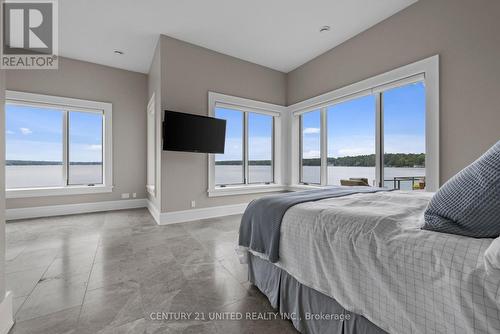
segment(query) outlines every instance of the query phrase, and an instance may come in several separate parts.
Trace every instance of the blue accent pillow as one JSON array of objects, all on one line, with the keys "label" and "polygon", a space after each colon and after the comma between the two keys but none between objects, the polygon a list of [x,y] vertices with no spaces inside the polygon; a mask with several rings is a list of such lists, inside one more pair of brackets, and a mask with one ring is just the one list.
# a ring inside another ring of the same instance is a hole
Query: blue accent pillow
[{"label": "blue accent pillow", "polygon": [[454,176],[439,189],[432,198],[425,212],[425,222],[422,229],[479,238],[495,238],[500,236],[500,140],[477,160]]}]

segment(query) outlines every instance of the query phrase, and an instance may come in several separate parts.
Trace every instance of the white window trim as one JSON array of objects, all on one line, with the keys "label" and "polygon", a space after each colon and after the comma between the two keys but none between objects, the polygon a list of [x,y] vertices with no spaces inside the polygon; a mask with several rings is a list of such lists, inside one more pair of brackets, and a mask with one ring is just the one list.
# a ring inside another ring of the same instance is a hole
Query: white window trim
[{"label": "white window trim", "polygon": [[[439,187],[439,102],[439,55],[436,55],[370,78],[348,86],[311,98],[288,107],[291,117],[291,142],[288,148],[291,152],[290,161],[290,188],[303,189],[304,185],[300,183],[300,145],[299,116],[306,112],[325,108],[330,105],[344,102],[350,100],[414,82],[424,80],[425,84],[426,100],[426,191],[436,191]],[[322,186],[326,184],[327,164],[321,166]],[[321,132],[326,134],[326,122],[322,121]],[[322,148],[322,153],[327,149]]]},{"label": "white window trim", "polygon": [[215,154],[208,154],[208,196],[212,197],[236,195],[281,191],[287,189],[283,184],[283,165],[282,163],[284,154],[282,136],[282,132],[283,114],[287,111],[286,107],[268,103],[223,94],[212,92],[208,92],[208,114],[211,118],[215,116],[215,108],[220,106],[245,112],[257,113],[274,116],[274,153],[273,157],[274,179],[274,183],[268,184],[251,184],[229,185],[222,187],[215,186]]},{"label": "white window trim", "polygon": [[[154,91],[147,106],[146,114],[147,118],[147,146],[147,159],[146,163],[147,167],[147,178],[146,191],[154,198],[156,198],[156,172],[157,168],[156,159],[156,150],[157,146],[156,129],[156,101],[155,94]],[[153,156],[150,156],[149,138],[151,130],[155,131],[154,132],[153,141]],[[153,119],[152,130],[150,127],[150,119]],[[152,171],[153,175],[149,175],[150,169],[153,165]],[[149,183],[151,176],[153,180],[153,183]]]},{"label": "white window trim", "polygon": [[[112,119],[112,103],[101,102],[70,98],[46,95],[7,90],[5,99],[6,103],[17,103],[38,106],[42,105],[62,109],[70,109],[73,111],[81,111],[90,112],[93,110],[103,113],[103,130],[104,132],[103,137],[104,141],[103,146],[103,184],[92,186],[82,185],[55,187],[40,187],[26,188],[6,189],[6,198],[42,197],[48,196],[74,195],[112,192],[113,188],[113,166]],[[62,144],[65,145],[65,140]]]}]

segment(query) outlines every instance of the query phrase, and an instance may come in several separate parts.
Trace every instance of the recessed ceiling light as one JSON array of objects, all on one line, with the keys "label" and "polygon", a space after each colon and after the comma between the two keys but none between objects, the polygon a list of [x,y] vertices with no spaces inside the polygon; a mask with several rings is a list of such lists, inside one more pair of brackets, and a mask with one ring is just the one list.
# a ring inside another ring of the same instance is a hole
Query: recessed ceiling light
[{"label": "recessed ceiling light", "polygon": [[122,55],[125,53],[122,51],[118,50],[114,50],[114,53],[118,55]]},{"label": "recessed ceiling light", "polygon": [[324,26],[323,26],[318,30],[321,32],[325,32],[330,31],[331,27],[326,25]]}]

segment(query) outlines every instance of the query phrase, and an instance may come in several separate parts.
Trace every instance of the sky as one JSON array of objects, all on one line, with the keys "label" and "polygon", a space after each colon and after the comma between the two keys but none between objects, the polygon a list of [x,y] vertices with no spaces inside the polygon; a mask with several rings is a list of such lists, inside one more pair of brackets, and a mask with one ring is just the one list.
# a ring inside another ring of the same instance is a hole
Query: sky
[{"label": "sky", "polygon": [[[384,106],[384,152],[389,153],[425,153],[425,88],[422,82],[397,88],[384,92],[383,100]],[[338,157],[375,154],[375,122],[376,100],[374,94],[327,107],[327,124],[328,132],[327,139],[328,157]],[[319,158],[320,144],[320,111],[314,111],[303,115],[303,158]]]},{"label": "sky", "polygon": [[[422,82],[397,88],[384,92],[384,147],[386,153],[425,153],[425,88]],[[328,145],[328,157],[336,157],[375,154],[375,121],[376,99],[374,94],[331,106],[327,109]],[[272,116],[249,114],[249,160],[265,160],[270,159],[272,150],[271,142],[272,130]],[[243,113],[238,111],[220,108],[216,108],[216,117],[227,119],[225,154],[216,155],[216,161],[242,159]],[[303,115],[303,158],[319,158],[320,150],[320,111],[313,111]]]},{"label": "sky", "polygon": [[[56,161],[62,161],[62,136],[63,112],[59,110],[46,108],[39,108],[20,105],[6,104],[6,160]],[[97,113],[69,112],[69,156],[70,162],[102,162],[102,115]]]}]

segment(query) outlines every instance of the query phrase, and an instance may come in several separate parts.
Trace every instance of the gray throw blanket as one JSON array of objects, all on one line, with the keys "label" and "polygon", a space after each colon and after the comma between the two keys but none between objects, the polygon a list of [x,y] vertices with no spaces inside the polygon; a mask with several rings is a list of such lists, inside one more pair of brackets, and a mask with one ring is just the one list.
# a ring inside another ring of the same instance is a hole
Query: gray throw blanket
[{"label": "gray throw blanket", "polygon": [[239,233],[239,245],[268,256],[270,261],[274,263],[279,260],[279,252],[280,230],[282,220],[287,210],[293,206],[302,203],[330,198],[345,196],[358,193],[372,193],[382,191],[387,191],[387,189],[368,187],[350,187],[332,186],[332,187],[315,190],[301,191],[267,196],[254,200],[249,204],[242,217]]}]

